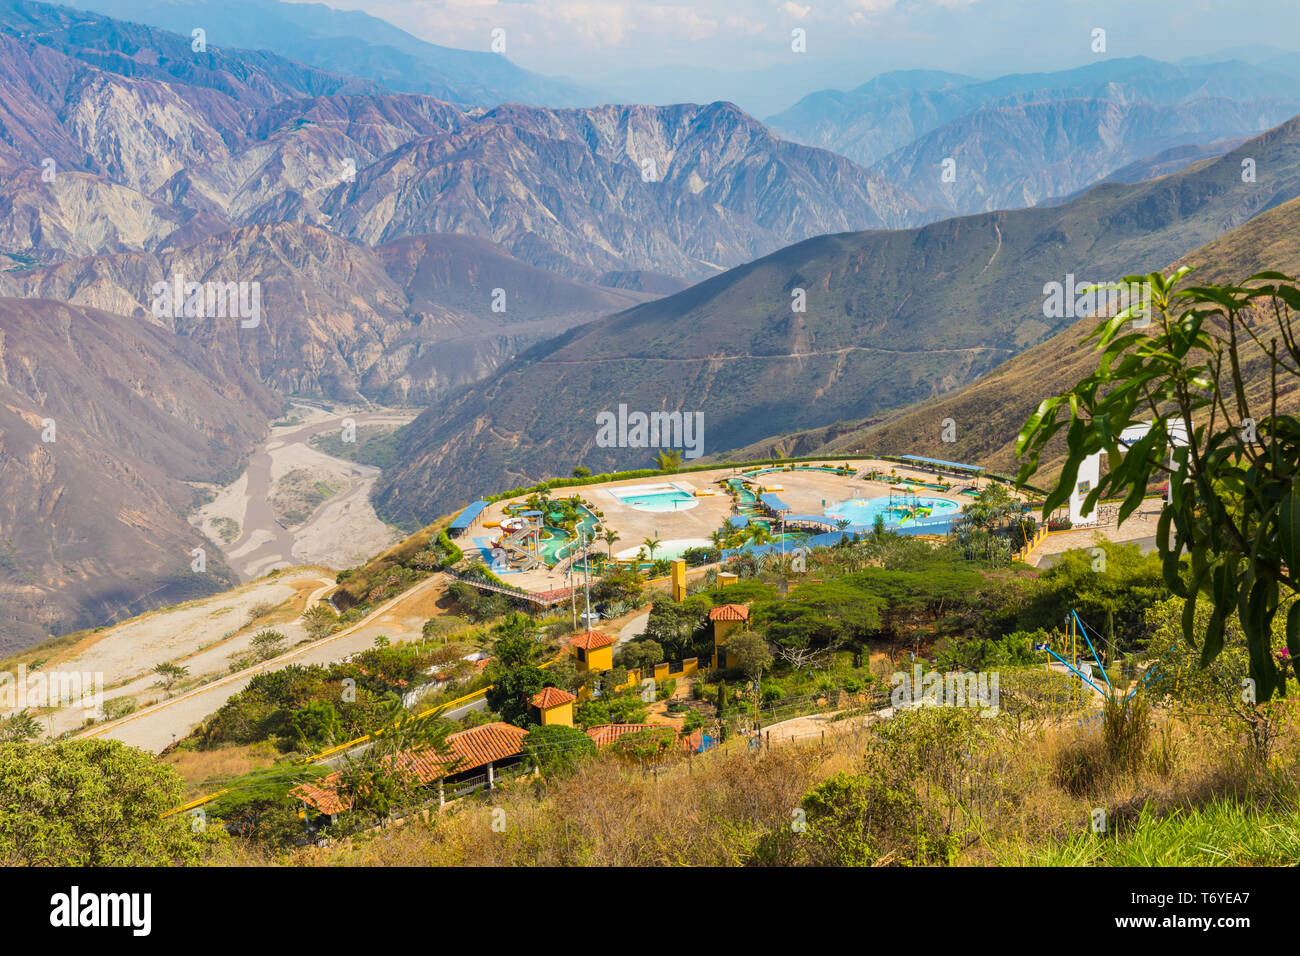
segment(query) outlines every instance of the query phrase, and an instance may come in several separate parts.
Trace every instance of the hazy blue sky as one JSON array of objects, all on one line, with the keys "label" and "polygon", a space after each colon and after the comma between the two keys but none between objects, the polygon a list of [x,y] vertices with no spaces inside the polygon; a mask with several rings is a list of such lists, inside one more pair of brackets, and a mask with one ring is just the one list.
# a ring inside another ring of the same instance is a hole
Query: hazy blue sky
[{"label": "hazy blue sky", "polygon": [[[432,42],[470,49],[488,49],[493,28],[505,28],[508,57],[522,67],[587,81],[609,81],[621,73],[665,66],[741,71],[784,65],[819,75],[828,69],[845,74],[844,87],[888,69],[926,67],[988,76],[1082,65],[1096,58],[1090,49],[1092,28],[1107,29],[1108,56],[1144,55],[1168,60],[1260,42],[1300,48],[1300,0],[1255,0],[1249,3],[1220,0],[805,0],[699,0],[689,3],[636,0],[326,0],[333,7],[365,10]],[[807,30],[807,53],[791,52],[791,29]]]}]

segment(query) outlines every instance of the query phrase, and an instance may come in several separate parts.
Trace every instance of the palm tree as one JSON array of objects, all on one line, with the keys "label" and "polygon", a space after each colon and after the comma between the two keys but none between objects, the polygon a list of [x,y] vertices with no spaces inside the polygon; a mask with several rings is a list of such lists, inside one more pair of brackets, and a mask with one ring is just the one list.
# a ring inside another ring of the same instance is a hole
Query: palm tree
[{"label": "palm tree", "polygon": [[656,538],[645,538],[643,544],[648,554],[651,561],[653,561],[655,551],[661,546],[661,542]]},{"label": "palm tree", "polygon": [[607,528],[604,532],[602,536],[607,543],[610,558],[612,561],[612,546],[614,542],[620,540],[620,536],[615,531]]},{"label": "palm tree", "polygon": [[682,451],[675,449],[663,449],[654,456],[653,460],[658,470],[668,472],[676,472],[680,468],[683,458]]}]

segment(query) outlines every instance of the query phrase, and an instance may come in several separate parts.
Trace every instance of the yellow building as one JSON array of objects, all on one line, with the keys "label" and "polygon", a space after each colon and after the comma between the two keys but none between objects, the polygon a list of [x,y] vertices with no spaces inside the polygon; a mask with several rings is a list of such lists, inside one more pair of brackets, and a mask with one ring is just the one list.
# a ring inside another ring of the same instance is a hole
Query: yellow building
[{"label": "yellow building", "polygon": [[725,604],[711,609],[708,616],[713,628],[714,648],[713,668],[728,667],[724,645],[729,635],[747,624],[750,609],[742,605],[734,604]]},{"label": "yellow building", "polygon": [[606,635],[595,631],[589,631],[570,638],[568,642],[573,649],[576,666],[579,670],[597,672],[609,670],[613,667],[612,660],[614,639]]},{"label": "yellow building", "polygon": [[687,596],[686,569],[685,559],[672,559],[671,566],[671,584],[673,600],[680,602],[685,600]]},{"label": "yellow building", "polygon": [[530,703],[539,713],[541,726],[559,725],[573,727],[573,705],[576,700],[576,695],[555,687],[547,687],[530,699]]}]

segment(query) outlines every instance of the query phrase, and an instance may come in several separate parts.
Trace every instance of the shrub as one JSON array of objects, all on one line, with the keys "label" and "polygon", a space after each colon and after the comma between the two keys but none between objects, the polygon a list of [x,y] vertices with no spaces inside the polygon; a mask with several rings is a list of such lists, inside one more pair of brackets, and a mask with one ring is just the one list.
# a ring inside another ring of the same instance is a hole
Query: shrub
[{"label": "shrub", "polygon": [[131,713],[137,709],[138,703],[134,697],[128,696],[119,696],[105,701],[102,708],[106,719],[111,720],[118,719]]},{"label": "shrub", "polygon": [[579,729],[560,725],[532,727],[522,741],[525,750],[544,776],[550,777],[570,774],[577,769],[580,762],[596,754],[597,748],[595,742]]}]

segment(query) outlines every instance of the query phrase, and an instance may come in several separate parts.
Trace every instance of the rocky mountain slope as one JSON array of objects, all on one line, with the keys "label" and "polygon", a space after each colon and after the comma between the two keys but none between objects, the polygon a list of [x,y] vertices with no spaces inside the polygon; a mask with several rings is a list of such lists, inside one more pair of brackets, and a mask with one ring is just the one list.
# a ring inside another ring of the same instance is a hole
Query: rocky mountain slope
[{"label": "rocky mountain slope", "polygon": [[[182,249],[98,256],[7,275],[17,295],[71,302],[159,325],[248,368],[258,379],[285,394],[317,395],[337,399],[419,403],[484,376],[520,350],[580,323],[648,300],[646,293],[590,286],[525,264],[487,241],[459,235],[419,236],[368,249],[312,226],[279,223],[234,229]],[[174,283],[177,277],[186,282],[244,282],[258,287],[258,325],[245,328],[242,316],[176,316],[174,308],[160,317],[154,313],[156,283]],[[501,311],[493,311],[494,291],[499,289]]]},{"label": "rocky mountain slope", "polygon": [[[839,423],[831,427],[766,438],[734,452],[740,456],[763,457],[775,451],[783,455],[835,455],[864,449],[887,454],[919,454],[951,460],[978,462],[1007,473],[1016,471],[1015,441],[1020,429],[1043,398],[1059,393],[1097,369],[1091,346],[1080,344],[1097,326],[1096,318],[1083,318],[1046,341],[1009,360],[966,387],[866,421]],[[1300,199],[1294,199],[1266,212],[1168,265],[1166,274],[1181,266],[1193,267],[1195,282],[1235,283],[1265,269],[1300,277]],[[1300,382],[1279,382],[1279,410],[1293,412],[1300,407]],[[1244,377],[1256,396],[1270,384],[1261,367],[1247,366]],[[942,441],[942,423],[947,418],[956,424],[953,442]],[[1047,475],[1057,463],[1049,454],[1042,461]]]},{"label": "rocky mountain slope", "polygon": [[[1052,197],[1071,195],[1146,157],[1187,145],[1248,136],[1269,128],[1300,112],[1300,81],[1269,68],[1239,62],[1172,64],[1137,57],[1104,60],[1086,67],[1053,73],[1012,75],[982,82],[958,75],[917,71],[884,75],[851,92],[826,91],[804,98],[797,106],[768,120],[774,129],[798,141],[835,150],[867,166],[916,196],[924,205],[958,214],[1031,205]],[[954,162],[945,178],[944,160]]]},{"label": "rocky mountain slope", "polygon": [[[566,473],[577,463],[599,470],[645,464],[652,449],[597,447],[595,415],[624,403],[632,410],[702,411],[705,418],[705,454],[715,454],[784,431],[819,427],[919,401],[961,386],[1073,323],[1073,316],[1047,314],[1044,285],[1050,282],[1108,282],[1167,263],[1300,193],[1300,117],[1245,143],[1220,159],[1202,162],[1170,176],[1137,185],[1106,184],[1065,205],[951,219],[919,229],[826,236],[801,243],[671,296],[578,329],[530,351],[491,377],[425,412],[404,433],[401,467],[386,475],[378,490],[381,512],[429,517],[494,488]],[[1247,156],[1257,161],[1257,182],[1243,182],[1241,161]],[[806,294],[806,313],[792,310],[800,289]]]},{"label": "rocky mountain slope", "polygon": [[[234,581],[216,549],[188,525],[183,514],[196,502],[197,490],[188,483],[233,480],[241,460],[283,402],[242,364],[151,324],[52,301],[0,299],[0,482],[8,492],[0,503],[0,649],[13,649],[41,639],[230,586]],[[192,548],[206,547],[206,570],[192,571]]]}]

